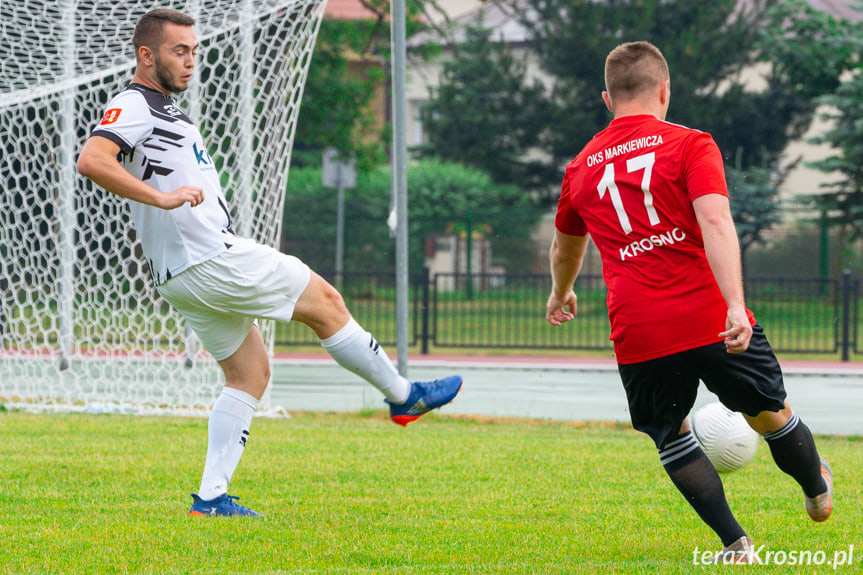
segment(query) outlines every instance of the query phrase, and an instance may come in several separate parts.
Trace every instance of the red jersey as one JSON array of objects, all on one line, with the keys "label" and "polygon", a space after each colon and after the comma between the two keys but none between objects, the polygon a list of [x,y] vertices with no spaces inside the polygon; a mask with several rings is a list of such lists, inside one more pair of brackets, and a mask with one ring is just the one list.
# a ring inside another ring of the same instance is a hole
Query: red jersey
[{"label": "red jersey", "polygon": [[568,235],[583,236],[589,233],[600,253],[603,264],[603,275],[608,288],[607,300],[613,341],[618,362],[624,364],[641,362],[720,341],[719,333],[725,330],[727,307],[706,258],[701,232],[691,202],[698,197],[710,193],[728,195],[722,158],[719,149],[709,134],[666,122],[649,115],[615,118],[606,129],[596,135],[567,167],[555,222],[557,229]]}]

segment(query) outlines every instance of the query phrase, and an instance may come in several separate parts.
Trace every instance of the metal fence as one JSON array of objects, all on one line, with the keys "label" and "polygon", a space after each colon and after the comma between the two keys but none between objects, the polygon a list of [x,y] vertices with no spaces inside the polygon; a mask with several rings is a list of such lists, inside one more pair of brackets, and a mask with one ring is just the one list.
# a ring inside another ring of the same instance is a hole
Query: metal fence
[{"label": "metal fence", "polygon": [[[430,277],[427,273],[411,278],[411,331],[408,344],[425,354],[448,348],[533,350],[612,351],[607,315],[605,283],[600,275],[579,276],[576,285],[579,302],[577,319],[563,327],[551,327],[545,320],[545,305],[551,286],[548,274],[435,274]],[[853,278],[848,271],[836,278],[747,277],[745,281],[747,304],[755,313],[776,352],[824,356],[831,354],[846,361],[863,352],[859,335],[863,311],[860,304],[862,280]],[[389,272],[343,273],[340,290],[353,316],[385,346],[396,345],[394,273]],[[276,326],[276,346],[281,349],[291,346],[317,344],[318,340],[306,326],[290,324]],[[333,275],[324,274],[331,282]]]}]

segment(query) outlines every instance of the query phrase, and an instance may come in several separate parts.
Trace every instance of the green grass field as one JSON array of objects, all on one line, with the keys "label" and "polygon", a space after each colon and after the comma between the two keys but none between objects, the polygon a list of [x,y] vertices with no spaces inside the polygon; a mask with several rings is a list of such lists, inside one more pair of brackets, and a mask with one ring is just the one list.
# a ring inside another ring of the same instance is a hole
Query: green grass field
[{"label": "green grass field", "polygon": [[[196,490],[206,447],[206,419],[104,415],[0,413],[0,573],[149,574],[345,574],[706,573],[717,568],[694,564],[694,551],[715,550],[718,542],[666,479],[648,438],[622,425],[428,416],[403,429],[387,421],[382,412],[343,414],[296,413],[289,419],[257,419],[244,457],[230,491],[267,518],[188,518],[189,492]],[[764,443],[748,468],[726,476],[725,486],[735,514],[756,542],[775,554],[808,551],[815,560],[833,561],[834,554],[854,550],[851,566],[819,565],[797,570],[784,566],[759,566],[759,572],[860,573],[863,555],[863,439],[818,436],[820,450],[831,460],[836,476],[835,514],[826,524],[815,524],[804,514],[799,487],[775,468]]]}]

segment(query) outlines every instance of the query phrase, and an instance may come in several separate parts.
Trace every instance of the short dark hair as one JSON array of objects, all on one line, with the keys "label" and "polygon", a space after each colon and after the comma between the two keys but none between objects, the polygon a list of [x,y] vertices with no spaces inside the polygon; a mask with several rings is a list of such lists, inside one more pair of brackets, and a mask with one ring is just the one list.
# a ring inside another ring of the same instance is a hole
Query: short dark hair
[{"label": "short dark hair", "polygon": [[185,26],[193,26],[195,23],[195,19],[183,13],[176,10],[165,8],[158,8],[150,11],[143,15],[138,21],[135,28],[133,36],[133,45],[136,53],[136,57],[141,46],[146,46],[154,50],[157,48],[161,40],[162,32],[163,28],[166,23],[170,23]]},{"label": "short dark hair", "polygon": [[670,77],[667,61],[660,50],[651,43],[644,41],[638,41],[621,44],[608,54],[605,64],[605,75],[606,89],[612,100],[616,98],[629,99],[636,97],[653,88],[658,84],[667,81]]}]

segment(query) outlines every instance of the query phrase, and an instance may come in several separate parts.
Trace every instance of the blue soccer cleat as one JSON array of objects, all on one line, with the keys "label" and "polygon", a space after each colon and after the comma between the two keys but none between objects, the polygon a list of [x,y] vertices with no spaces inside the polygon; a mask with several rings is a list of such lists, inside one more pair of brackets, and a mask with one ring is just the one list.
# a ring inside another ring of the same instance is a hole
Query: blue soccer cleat
[{"label": "blue soccer cleat", "polygon": [[423,383],[417,382],[411,383],[411,389],[408,399],[402,404],[395,404],[385,399],[390,406],[390,416],[393,422],[405,426],[427,412],[451,402],[460,391],[463,381],[461,376],[454,375],[442,379]]},{"label": "blue soccer cleat", "polygon": [[203,500],[196,494],[192,494],[193,502],[188,515],[195,516],[245,516],[262,517],[264,516],[236,503],[237,497],[224,494],[212,500],[207,501]]}]

